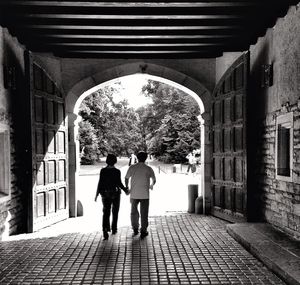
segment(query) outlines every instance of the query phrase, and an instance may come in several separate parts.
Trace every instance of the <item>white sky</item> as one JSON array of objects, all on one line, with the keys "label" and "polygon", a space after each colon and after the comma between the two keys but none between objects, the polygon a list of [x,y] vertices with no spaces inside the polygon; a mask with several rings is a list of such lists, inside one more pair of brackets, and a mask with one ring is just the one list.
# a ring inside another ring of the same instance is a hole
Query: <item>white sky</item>
[{"label": "white sky", "polygon": [[[125,98],[127,99],[130,107],[136,108],[140,107],[149,103],[151,103],[151,99],[144,97],[141,92],[142,91],[142,87],[147,84],[147,77],[148,79],[150,78],[146,76],[141,74],[140,75],[136,75],[126,76],[119,79],[122,83],[123,89],[123,91],[119,100],[121,100]],[[117,95],[113,97],[118,101]]]}]

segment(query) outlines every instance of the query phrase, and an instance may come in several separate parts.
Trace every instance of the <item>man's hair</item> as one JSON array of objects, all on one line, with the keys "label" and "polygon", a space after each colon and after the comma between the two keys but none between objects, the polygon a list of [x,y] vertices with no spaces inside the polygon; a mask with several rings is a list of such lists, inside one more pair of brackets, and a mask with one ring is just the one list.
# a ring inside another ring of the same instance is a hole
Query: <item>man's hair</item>
[{"label": "man's hair", "polygon": [[147,158],[148,154],[145,152],[140,152],[137,154],[137,158],[139,162],[145,162]]},{"label": "man's hair", "polygon": [[117,161],[117,157],[113,154],[108,154],[106,159],[106,163],[110,166],[113,166]]}]

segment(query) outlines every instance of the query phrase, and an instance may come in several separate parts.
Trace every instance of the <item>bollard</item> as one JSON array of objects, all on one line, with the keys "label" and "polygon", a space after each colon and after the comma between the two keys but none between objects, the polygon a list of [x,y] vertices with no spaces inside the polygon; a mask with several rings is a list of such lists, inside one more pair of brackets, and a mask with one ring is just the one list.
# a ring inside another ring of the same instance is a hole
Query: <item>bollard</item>
[{"label": "bollard", "polygon": [[176,173],[176,165],[173,165],[172,172],[175,173]]},{"label": "bollard", "polygon": [[204,197],[200,196],[196,198],[195,203],[195,213],[198,214],[203,214],[203,198]]},{"label": "bollard", "polygon": [[180,164],[174,164],[173,169],[175,169],[175,171],[172,171],[178,173],[180,172]]},{"label": "bollard", "polygon": [[194,213],[195,211],[195,201],[198,196],[198,185],[196,184],[189,184],[188,187],[188,212],[190,213]]},{"label": "bollard", "polygon": [[77,200],[77,216],[79,217],[83,216],[83,206],[81,201],[79,200]]},{"label": "bollard", "polygon": [[209,215],[211,211],[211,203],[210,199],[206,198],[204,202],[205,202],[204,209],[205,212],[204,213],[205,215]]}]

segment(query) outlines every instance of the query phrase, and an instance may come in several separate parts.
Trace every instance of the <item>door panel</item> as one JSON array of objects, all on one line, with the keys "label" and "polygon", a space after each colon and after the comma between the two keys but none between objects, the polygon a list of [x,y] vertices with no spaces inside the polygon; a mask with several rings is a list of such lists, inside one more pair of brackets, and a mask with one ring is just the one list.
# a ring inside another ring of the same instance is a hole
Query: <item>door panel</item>
[{"label": "door panel", "polygon": [[65,111],[64,98],[55,83],[45,71],[35,62],[34,57],[29,53],[25,53],[26,71],[29,84],[28,97],[30,101],[31,125],[31,134],[32,186],[29,195],[28,232],[32,232],[65,219],[69,217],[68,204],[69,199],[68,194],[68,175],[66,167],[68,164],[67,149],[67,125],[65,115]]},{"label": "door panel", "polygon": [[239,58],[228,70],[217,85],[213,93],[213,102],[211,112],[212,122],[211,131],[211,135],[213,147],[212,168],[212,214],[232,222],[247,220],[247,211],[246,207],[247,203],[246,164],[246,141],[245,139],[246,125],[245,111],[249,56],[247,52]]}]

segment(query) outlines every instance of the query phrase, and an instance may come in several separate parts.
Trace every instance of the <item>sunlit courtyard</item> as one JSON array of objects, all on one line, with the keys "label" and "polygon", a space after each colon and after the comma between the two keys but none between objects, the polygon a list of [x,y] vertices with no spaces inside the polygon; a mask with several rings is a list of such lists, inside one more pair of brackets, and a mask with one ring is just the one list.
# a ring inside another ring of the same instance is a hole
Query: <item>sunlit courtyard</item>
[{"label": "sunlit courtyard", "polygon": [[[191,174],[186,175],[186,165],[181,167],[174,172],[173,165],[160,165],[157,161],[148,161],[149,165],[153,167],[157,180],[157,182],[150,194],[150,203],[149,216],[165,215],[171,212],[187,212],[188,206],[188,184],[200,184],[200,174],[193,175]],[[80,174],[78,200],[81,201],[83,208],[83,219],[85,220],[84,227],[96,229],[101,229],[102,207],[101,199],[99,196],[97,202],[94,201],[100,170],[106,163],[103,163],[92,166],[81,166],[81,170]],[[121,198],[121,203],[119,215],[119,227],[130,225],[130,196],[127,196],[123,191]],[[121,170],[122,179],[124,182],[124,177],[128,168],[128,158],[120,158],[116,166]],[[198,187],[200,195],[200,185]]]}]

